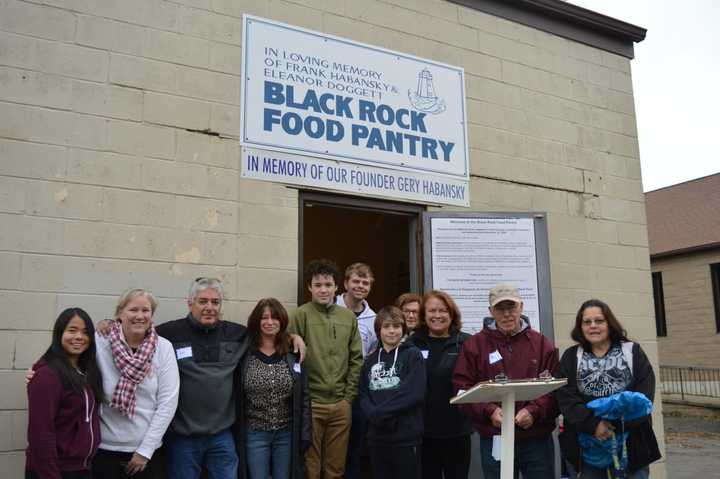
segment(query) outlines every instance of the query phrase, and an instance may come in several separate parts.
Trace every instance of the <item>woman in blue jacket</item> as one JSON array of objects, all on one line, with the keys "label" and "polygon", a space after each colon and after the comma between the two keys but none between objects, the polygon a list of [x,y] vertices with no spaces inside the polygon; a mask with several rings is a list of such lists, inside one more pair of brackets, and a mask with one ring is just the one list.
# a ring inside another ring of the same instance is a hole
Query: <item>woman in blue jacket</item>
[{"label": "woman in blue jacket", "polygon": [[359,394],[360,405],[368,421],[368,431],[367,436],[374,479],[396,479],[400,477],[420,478],[420,457],[418,449],[422,442],[423,428],[423,404],[426,386],[425,366],[420,351],[415,347],[401,341],[407,332],[401,309],[393,306],[386,306],[379,311],[375,319],[374,328],[380,343],[377,350],[369,353],[364,363],[360,379]]}]

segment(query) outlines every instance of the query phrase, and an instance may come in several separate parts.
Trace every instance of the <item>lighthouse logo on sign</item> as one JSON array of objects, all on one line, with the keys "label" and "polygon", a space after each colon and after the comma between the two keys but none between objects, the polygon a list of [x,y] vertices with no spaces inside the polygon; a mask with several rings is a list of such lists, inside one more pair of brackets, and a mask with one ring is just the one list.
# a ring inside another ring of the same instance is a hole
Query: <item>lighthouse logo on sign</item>
[{"label": "lighthouse logo on sign", "polygon": [[435,114],[439,114],[445,111],[446,105],[444,100],[437,96],[433,81],[433,77],[430,71],[425,67],[418,75],[417,87],[415,91],[408,90],[408,98],[415,109],[426,113]]}]

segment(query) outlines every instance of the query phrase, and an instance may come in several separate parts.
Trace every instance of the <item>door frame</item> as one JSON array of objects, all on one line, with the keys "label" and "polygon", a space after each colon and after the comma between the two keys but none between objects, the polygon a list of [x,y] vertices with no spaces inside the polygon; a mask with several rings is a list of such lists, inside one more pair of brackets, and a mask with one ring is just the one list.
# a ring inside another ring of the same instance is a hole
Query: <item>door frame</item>
[{"label": "door frame", "polygon": [[304,212],[305,204],[310,202],[326,206],[369,211],[388,214],[392,214],[404,216],[410,218],[410,238],[415,239],[409,244],[410,254],[410,280],[411,290],[422,294],[424,269],[423,262],[423,230],[422,213],[427,211],[426,206],[371,198],[343,195],[306,190],[300,190],[298,200],[298,276],[297,301],[298,307],[303,302],[305,287],[303,279],[304,267],[303,260],[304,238]]}]

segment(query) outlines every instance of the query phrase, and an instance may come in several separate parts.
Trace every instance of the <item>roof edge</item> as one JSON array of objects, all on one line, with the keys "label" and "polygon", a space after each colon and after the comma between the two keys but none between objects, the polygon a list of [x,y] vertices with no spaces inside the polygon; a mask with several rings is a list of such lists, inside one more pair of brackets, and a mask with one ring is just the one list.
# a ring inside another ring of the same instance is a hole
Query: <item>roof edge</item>
[{"label": "roof edge", "polygon": [[634,43],[644,40],[647,30],[643,28],[585,8],[559,0],[448,0],[451,2],[500,17],[601,49],[630,58],[634,58]]},{"label": "roof edge", "polygon": [[713,177],[720,175],[720,171],[716,173],[713,173],[700,177],[687,180],[677,183],[658,188],[644,192],[645,195],[672,188],[694,182],[706,180]]},{"label": "roof edge", "polygon": [[717,248],[720,248],[720,241],[702,245],[698,245],[674,250],[666,251],[658,253],[650,254],[650,259],[657,259],[669,257],[683,254],[699,252]]}]

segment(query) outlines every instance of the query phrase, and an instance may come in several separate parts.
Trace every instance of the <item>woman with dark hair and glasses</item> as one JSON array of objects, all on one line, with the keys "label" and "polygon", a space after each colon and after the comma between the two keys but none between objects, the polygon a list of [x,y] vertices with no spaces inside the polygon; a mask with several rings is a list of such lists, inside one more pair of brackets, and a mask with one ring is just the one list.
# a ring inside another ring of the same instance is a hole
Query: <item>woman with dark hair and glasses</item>
[{"label": "woman with dark hair and glasses", "polygon": [[596,468],[584,461],[577,433],[582,432],[593,436],[600,441],[610,441],[614,432],[629,432],[626,443],[627,455],[626,477],[633,479],[644,479],[649,477],[649,464],[661,457],[652,427],[650,415],[631,421],[611,422],[597,417],[586,404],[595,399],[610,396],[624,391],[641,392],[651,401],[655,398],[655,377],[648,358],[638,344],[629,340],[624,329],[606,303],[595,298],[583,303],[577,312],[575,326],[570,335],[578,344],[566,350],[562,357],[558,376],[568,379],[567,385],[557,391],[557,397],[564,420],[564,431],[561,435],[560,442],[563,455],[582,479],[608,478],[608,471]]},{"label": "woman with dark hair and glasses", "polygon": [[240,462],[239,476],[254,479],[299,479],[305,477],[305,467],[304,454],[312,441],[310,400],[307,375],[297,355],[289,351],[290,337],[287,332],[288,315],[281,303],[275,297],[259,300],[249,317],[247,324],[249,350],[241,364],[237,381],[238,386],[237,417],[235,432]]},{"label": "woman with dark hair and glasses", "polygon": [[51,345],[34,367],[35,371],[34,378],[28,385],[28,447],[26,451],[26,479],[89,479],[91,464],[100,442],[100,434],[98,414],[103,395],[101,374],[96,362],[96,349],[93,323],[88,314],[80,308],[68,308],[59,315],[54,324]]}]

